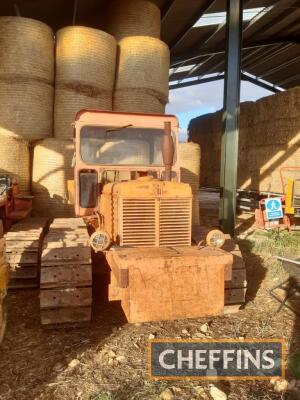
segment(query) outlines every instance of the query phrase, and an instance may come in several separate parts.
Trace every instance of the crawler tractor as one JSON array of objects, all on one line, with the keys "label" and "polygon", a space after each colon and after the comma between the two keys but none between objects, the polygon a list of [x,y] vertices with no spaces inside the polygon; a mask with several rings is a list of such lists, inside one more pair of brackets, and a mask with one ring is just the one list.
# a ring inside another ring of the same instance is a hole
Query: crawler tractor
[{"label": "crawler tractor", "polygon": [[[104,255],[110,269],[109,299],[120,301],[128,322],[137,322],[217,315],[224,311],[224,273],[230,274],[233,258],[230,253],[213,247],[192,245],[192,193],[190,185],[180,182],[180,161],[178,153],[178,122],[175,116],[134,114],[93,111],[79,111],[75,122],[74,135],[75,148],[74,163],[74,182],[69,185],[74,188],[76,218],[54,220],[44,241],[41,264],[41,292],[40,297],[42,323],[46,325],[83,322],[91,319],[92,283],[91,251]],[[223,241],[218,233],[210,236],[212,242]],[[100,263],[93,268],[99,269],[103,267]]]}]

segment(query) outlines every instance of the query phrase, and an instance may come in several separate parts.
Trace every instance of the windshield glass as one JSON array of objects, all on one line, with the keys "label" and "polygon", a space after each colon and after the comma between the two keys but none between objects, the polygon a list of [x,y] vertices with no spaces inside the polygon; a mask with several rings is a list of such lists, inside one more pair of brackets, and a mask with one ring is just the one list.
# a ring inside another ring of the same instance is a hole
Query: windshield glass
[{"label": "windshield glass", "polygon": [[82,160],[87,164],[110,165],[149,166],[147,165],[159,166],[163,166],[162,155],[162,150],[163,130],[154,128],[140,128],[129,126],[119,127],[109,127],[85,126],[81,129],[80,136],[80,151]]}]

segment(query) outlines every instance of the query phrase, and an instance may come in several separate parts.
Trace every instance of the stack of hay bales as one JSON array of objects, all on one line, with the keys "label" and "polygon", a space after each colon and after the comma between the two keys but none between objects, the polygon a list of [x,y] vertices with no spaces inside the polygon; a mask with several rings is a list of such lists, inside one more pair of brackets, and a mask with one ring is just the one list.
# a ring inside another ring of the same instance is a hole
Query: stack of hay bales
[{"label": "stack of hay bales", "polygon": [[222,127],[222,109],[214,113],[207,114],[194,119],[190,122],[189,129],[189,140],[200,145],[201,151],[201,168],[200,185],[203,187],[215,187],[219,186],[220,176],[221,143]]},{"label": "stack of hay bales", "polygon": [[[300,98],[300,87],[263,98],[255,102],[241,103],[238,173],[238,187],[247,190],[264,192],[283,193],[280,171],[283,167],[300,167],[300,120],[299,116]],[[221,137],[221,117],[219,111],[217,113],[199,117],[191,121],[189,129],[189,139],[200,144],[202,156],[201,161],[201,186],[218,187],[220,175]],[[218,121],[215,126],[219,126],[216,133],[213,129],[211,120]],[[216,151],[216,145],[220,150]],[[213,165],[217,165],[216,170]]]},{"label": "stack of hay bales", "polygon": [[18,180],[21,191],[29,191],[30,187],[29,142],[52,135],[53,109],[54,55],[54,36],[51,28],[41,22],[26,18],[16,17],[0,17],[0,103],[1,107],[0,120],[0,172],[10,174]]},{"label": "stack of hay bales", "polygon": [[282,185],[280,175],[280,169],[284,167],[300,167],[300,120],[299,116],[300,100],[300,88],[298,87],[287,91],[263,98],[257,101],[255,105],[255,112],[253,115],[253,123],[251,139],[248,144],[247,156],[248,170],[249,177],[248,186],[249,189],[264,192],[282,193]]},{"label": "stack of hay bales", "polygon": [[112,0],[108,9],[107,30],[119,41],[118,62],[115,89],[113,103],[113,110],[121,112],[133,112],[163,114],[168,100],[168,87],[170,60],[169,50],[166,44],[160,41],[160,9],[150,1],[142,0]]},{"label": "stack of hay bales", "polygon": [[91,108],[105,110],[112,110],[112,99],[115,76],[116,56],[117,47],[116,40],[110,35],[106,33],[95,29],[83,27],[66,27],[57,32],[56,41],[56,79],[54,124],[54,136],[58,139],[64,139],[68,140],[72,139],[73,130],[71,125],[74,121],[77,112],[84,108]]},{"label": "stack of hay bales", "polygon": [[116,41],[110,34],[91,28],[73,26],[64,28],[58,31],[56,37],[56,77],[54,119],[54,138],[41,141],[37,144],[34,151],[33,178],[34,208],[38,215],[45,216],[65,217],[72,216],[74,212],[74,207],[68,203],[67,180],[73,179],[72,157],[74,153],[73,136],[73,125],[77,112],[83,109],[91,109],[112,110],[112,101],[115,76],[116,55],[117,47]]},{"label": "stack of hay bales", "polygon": [[168,86],[170,58],[169,54],[169,50],[166,44],[158,39],[142,36],[123,38],[119,43],[119,58],[116,85],[116,89],[114,95],[114,111],[134,112],[163,114],[168,100]]},{"label": "stack of hay bales", "polygon": [[200,146],[195,143],[190,142],[188,143],[179,143],[179,157],[181,168],[181,182],[187,183],[191,186],[193,195],[192,225],[199,225],[199,192],[200,170],[200,160],[201,156],[200,151]]},{"label": "stack of hay bales", "polygon": [[[203,115],[192,120],[191,121],[189,127],[189,140],[199,144],[201,149],[201,166],[200,187],[219,187],[220,183],[221,153],[223,122],[223,111],[220,110],[214,113]],[[241,103],[240,127],[239,148],[239,155],[238,184],[241,188],[247,178],[246,159],[247,161],[247,139],[251,133],[251,121],[254,103],[250,102]]]},{"label": "stack of hay bales", "polygon": [[107,19],[107,31],[119,41],[125,37],[134,36],[147,36],[156,38],[160,38],[161,20],[160,9],[155,4],[150,1],[140,0],[112,0],[109,5]]}]

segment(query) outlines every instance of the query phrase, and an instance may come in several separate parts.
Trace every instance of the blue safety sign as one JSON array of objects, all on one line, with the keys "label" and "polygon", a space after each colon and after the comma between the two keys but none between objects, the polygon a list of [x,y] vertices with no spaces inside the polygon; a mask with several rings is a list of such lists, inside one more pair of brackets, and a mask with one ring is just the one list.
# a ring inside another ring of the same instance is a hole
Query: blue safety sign
[{"label": "blue safety sign", "polygon": [[265,204],[266,216],[268,220],[283,218],[283,211],[281,198],[269,198],[265,200]]}]

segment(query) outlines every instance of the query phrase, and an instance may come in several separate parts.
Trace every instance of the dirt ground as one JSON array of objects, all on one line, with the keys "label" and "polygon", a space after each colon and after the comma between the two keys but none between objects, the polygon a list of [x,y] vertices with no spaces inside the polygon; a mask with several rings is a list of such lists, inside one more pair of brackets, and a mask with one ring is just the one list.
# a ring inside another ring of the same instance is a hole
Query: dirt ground
[{"label": "dirt ground", "polygon": [[[0,350],[0,400],[29,400],[33,399],[76,400],[179,399],[212,399],[209,395],[209,384],[198,381],[165,381],[153,382],[148,379],[147,366],[147,346],[149,338],[197,338],[201,337],[224,338],[275,338],[282,337],[286,339],[290,354],[300,353],[300,318],[297,319],[293,313],[285,309],[276,315],[278,303],[270,297],[268,290],[285,278],[285,273],[281,265],[271,256],[269,246],[262,246],[257,250],[259,240],[243,233],[240,238],[240,245],[246,262],[248,283],[247,302],[243,310],[238,313],[219,317],[167,322],[136,324],[127,324],[118,303],[104,304],[100,302],[94,304],[93,321],[88,327],[65,330],[43,330],[39,321],[38,290],[11,291],[8,296],[8,322],[6,336]],[[213,383],[227,395],[229,400],[253,400],[300,399],[300,394],[295,391],[276,393],[271,383],[267,381],[239,382],[241,381]],[[202,324],[208,324],[208,330],[206,334],[200,332]],[[288,381],[293,378],[288,371]],[[164,397],[167,389],[170,397]],[[295,305],[300,307],[300,301]]]}]

